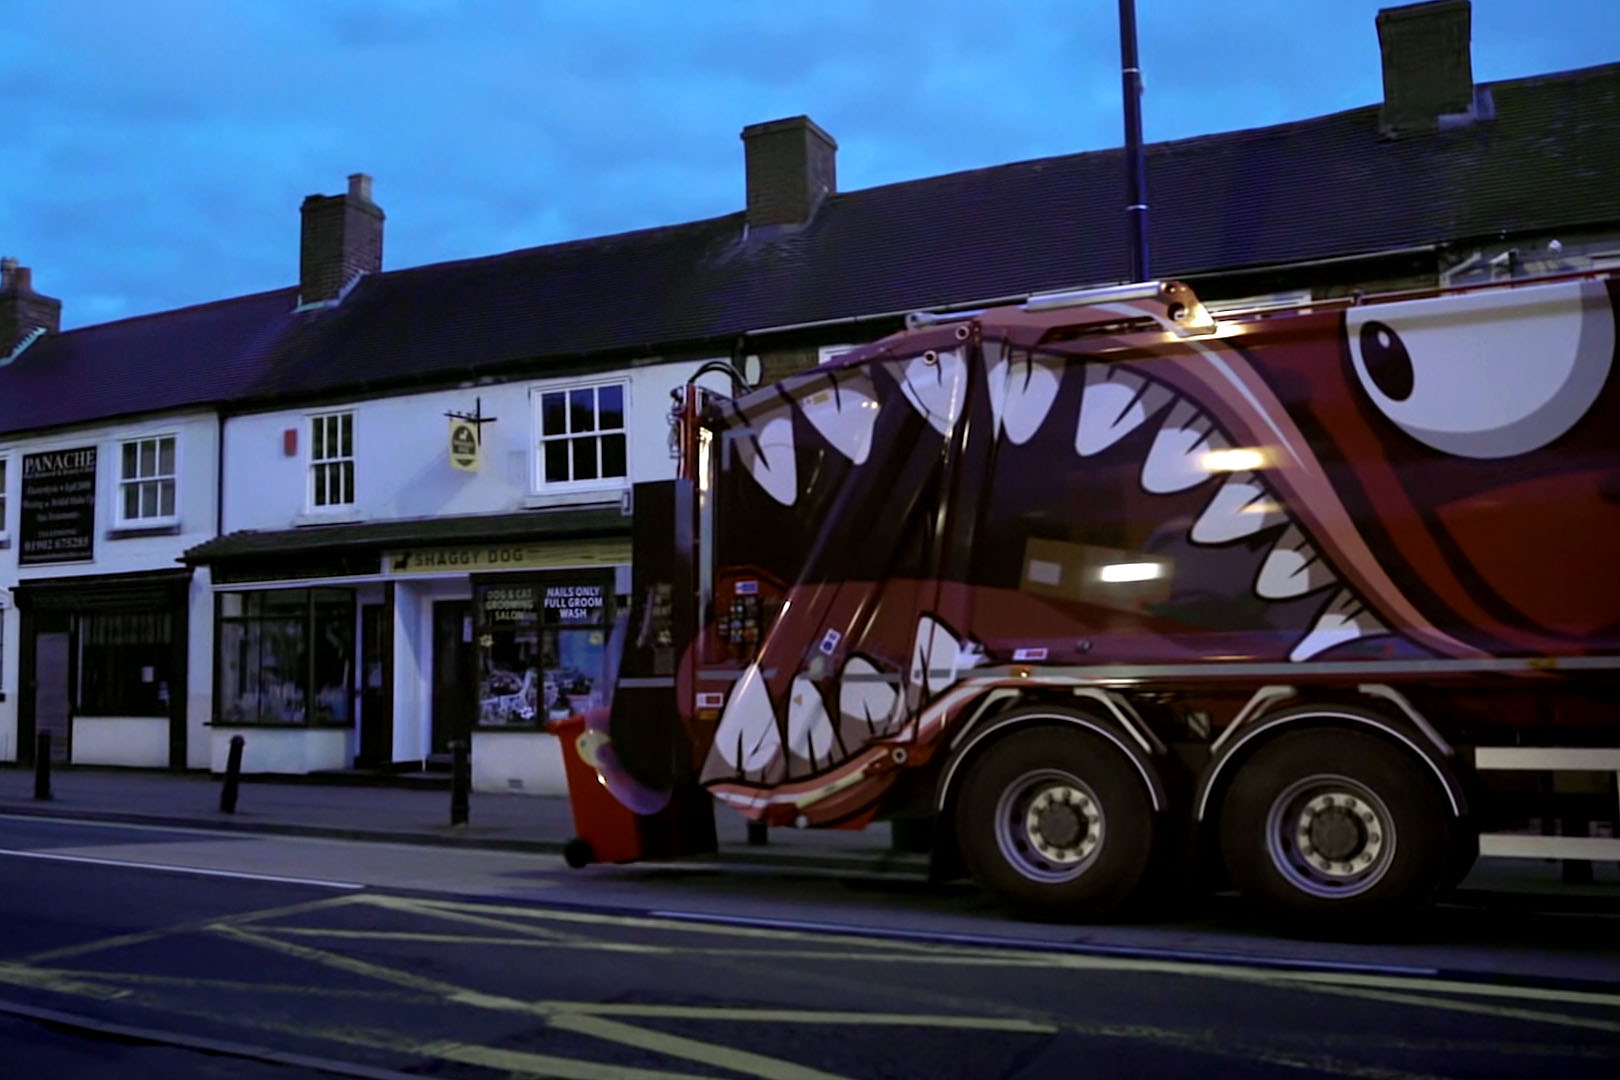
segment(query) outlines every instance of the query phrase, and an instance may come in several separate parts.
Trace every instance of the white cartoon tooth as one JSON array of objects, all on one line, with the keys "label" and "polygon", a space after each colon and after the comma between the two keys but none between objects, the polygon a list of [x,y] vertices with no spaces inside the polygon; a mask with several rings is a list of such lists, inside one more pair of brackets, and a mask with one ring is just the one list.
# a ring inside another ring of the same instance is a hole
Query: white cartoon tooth
[{"label": "white cartoon tooth", "polygon": [[1255,594],[1270,601],[1296,598],[1335,583],[1338,579],[1296,526],[1290,525],[1278,539],[1262,564],[1255,583]]},{"label": "white cartoon tooth", "polygon": [[790,506],[795,502],[797,494],[796,459],[791,411],[785,404],[781,407],[754,418],[747,426],[727,433],[743,465],[764,490],[780,503]]},{"label": "white cartoon tooth", "polygon": [[1217,491],[1192,528],[1190,535],[1193,542],[1201,544],[1222,544],[1253,535],[1265,529],[1285,522],[1287,517],[1254,475],[1248,472],[1238,472],[1230,475]]},{"label": "white cartoon tooth", "polygon": [[764,679],[756,665],[750,665],[736,685],[724,709],[703,774],[702,780],[722,779],[739,774],[752,778],[769,779],[780,770],[782,749],[775,714]]},{"label": "white cartoon tooth", "polygon": [[827,373],[825,384],[819,384],[799,399],[799,405],[806,418],[831,445],[857,465],[864,464],[869,456],[878,409],[876,390],[869,375],[857,368]]},{"label": "white cartoon tooth", "polygon": [[903,393],[920,414],[942,435],[949,432],[960,415],[964,403],[966,386],[966,368],[959,348],[918,355],[903,362],[898,375]]},{"label": "white cartoon tooth", "polygon": [[793,681],[789,705],[787,749],[792,760],[807,766],[812,772],[831,765],[840,756],[837,740],[823,700],[816,686],[802,674]]},{"label": "white cartoon tooth", "polygon": [[853,750],[873,738],[886,734],[895,727],[899,717],[900,696],[892,679],[861,656],[852,656],[846,664],[841,677],[840,694],[840,735],[846,748]]},{"label": "white cartoon tooth", "polygon": [[1187,400],[1177,400],[1155,438],[1142,468],[1141,483],[1144,490],[1156,494],[1168,494],[1191,489],[1211,476],[1204,463],[1204,454],[1228,448],[1228,444],[1214,428],[1213,421]]},{"label": "white cartoon tooth", "polygon": [[1083,456],[1094,455],[1108,448],[1161,410],[1174,396],[1167,388],[1119,366],[1092,363],[1085,370],[1085,385],[1076,437],[1076,451]]},{"label": "white cartoon tooth", "polygon": [[947,628],[930,617],[924,616],[919,619],[913,651],[908,689],[908,695],[914,708],[920,703],[924,689],[930,695],[938,694],[955,682],[961,657],[961,644]]},{"label": "white cartoon tooth", "polygon": [[1388,633],[1387,628],[1376,618],[1347,590],[1341,590],[1321,613],[1311,629],[1296,645],[1289,656],[1291,661],[1302,662],[1337,646],[1363,638]]},{"label": "white cartoon tooth", "polygon": [[991,364],[989,384],[992,408],[997,432],[1004,432],[1012,444],[1021,445],[1032,439],[1049,413],[1058,393],[1064,368],[1062,361],[1025,354]]}]

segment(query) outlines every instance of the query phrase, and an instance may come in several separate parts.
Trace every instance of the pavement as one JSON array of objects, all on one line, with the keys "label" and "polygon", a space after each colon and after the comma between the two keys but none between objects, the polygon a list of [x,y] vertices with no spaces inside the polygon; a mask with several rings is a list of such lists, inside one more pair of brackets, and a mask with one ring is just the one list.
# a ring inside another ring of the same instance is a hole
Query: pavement
[{"label": "pavement", "polygon": [[[36,815],[55,818],[547,853],[559,853],[576,832],[569,801],[562,797],[472,792],[467,824],[450,825],[450,792],[429,785],[319,782],[242,777],[234,813],[220,811],[222,779],[205,773],[55,766],[50,777],[51,799],[36,801],[33,769],[0,765],[0,814]],[[894,850],[889,825],[879,825],[862,831],[769,829],[765,844],[750,844],[746,820],[726,808],[715,806],[719,854],[703,857],[710,861],[797,866],[868,873],[926,873],[926,856]]]}]

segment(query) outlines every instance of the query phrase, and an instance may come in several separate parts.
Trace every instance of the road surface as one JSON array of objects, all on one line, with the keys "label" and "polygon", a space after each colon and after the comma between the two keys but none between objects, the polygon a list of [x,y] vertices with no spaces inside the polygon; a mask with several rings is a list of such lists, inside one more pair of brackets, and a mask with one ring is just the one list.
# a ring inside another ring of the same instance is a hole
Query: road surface
[{"label": "road surface", "polygon": [[1370,1078],[1620,1074],[1620,954],[1613,889],[1575,897],[1486,897],[1442,910],[1399,943],[1326,945],[1273,937],[1224,900],[1099,928],[1011,923],[970,888],[688,868],[611,868],[573,873],[551,857],[0,817],[0,1037],[30,1075],[363,1076],[754,1077],[782,1080],[834,1077],[1323,1076]]}]

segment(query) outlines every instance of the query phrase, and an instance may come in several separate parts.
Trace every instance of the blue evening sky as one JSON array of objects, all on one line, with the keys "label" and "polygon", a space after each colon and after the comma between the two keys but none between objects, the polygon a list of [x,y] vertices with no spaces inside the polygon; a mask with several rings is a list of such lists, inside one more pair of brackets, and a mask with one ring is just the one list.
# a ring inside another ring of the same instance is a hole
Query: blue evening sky
[{"label": "blue evening sky", "polygon": [[[64,329],[292,284],[297,275],[299,202],[307,194],[341,192],[348,172],[370,172],[386,215],[385,267],[391,269],[724,214],[743,206],[742,126],[806,112],[836,137],[841,191],[1122,143],[1115,0],[640,0],[5,0],[0,47],[0,249],[34,268],[35,287],[64,301]],[[1138,0],[1147,139],[1157,141],[1293,120],[1376,102],[1382,95],[1374,0]],[[1480,82],[1620,61],[1620,0],[1474,0],[1473,69]]]}]

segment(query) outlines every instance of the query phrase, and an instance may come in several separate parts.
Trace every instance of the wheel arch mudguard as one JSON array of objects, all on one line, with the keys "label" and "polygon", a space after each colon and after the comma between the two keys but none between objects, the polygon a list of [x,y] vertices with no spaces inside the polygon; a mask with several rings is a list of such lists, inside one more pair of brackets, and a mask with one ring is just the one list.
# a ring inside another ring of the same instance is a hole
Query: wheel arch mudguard
[{"label": "wheel arch mudguard", "polygon": [[[1300,699],[1292,696],[1272,695],[1274,707],[1260,710],[1247,721],[1241,716],[1215,745],[1215,753],[1203,770],[1194,789],[1193,808],[1195,824],[1204,825],[1217,815],[1222,798],[1243,762],[1259,748],[1282,734],[1315,727],[1370,731],[1398,747],[1425,766],[1445,796],[1453,821],[1469,817],[1469,798],[1465,784],[1454,766],[1455,754],[1451,747],[1399,692],[1380,685],[1358,687],[1352,692],[1319,699]],[[1255,695],[1258,702],[1267,691],[1263,690]]]},{"label": "wheel arch mudguard", "polygon": [[1131,764],[1148,792],[1155,814],[1164,811],[1170,803],[1166,785],[1150,753],[1161,746],[1130,709],[1105,701],[1105,710],[1088,709],[1077,703],[1046,701],[1019,705],[983,718],[958,734],[937,780],[933,807],[947,823],[954,797],[969,764],[996,739],[1018,730],[1045,725],[1067,725],[1094,733],[1114,745]]}]

